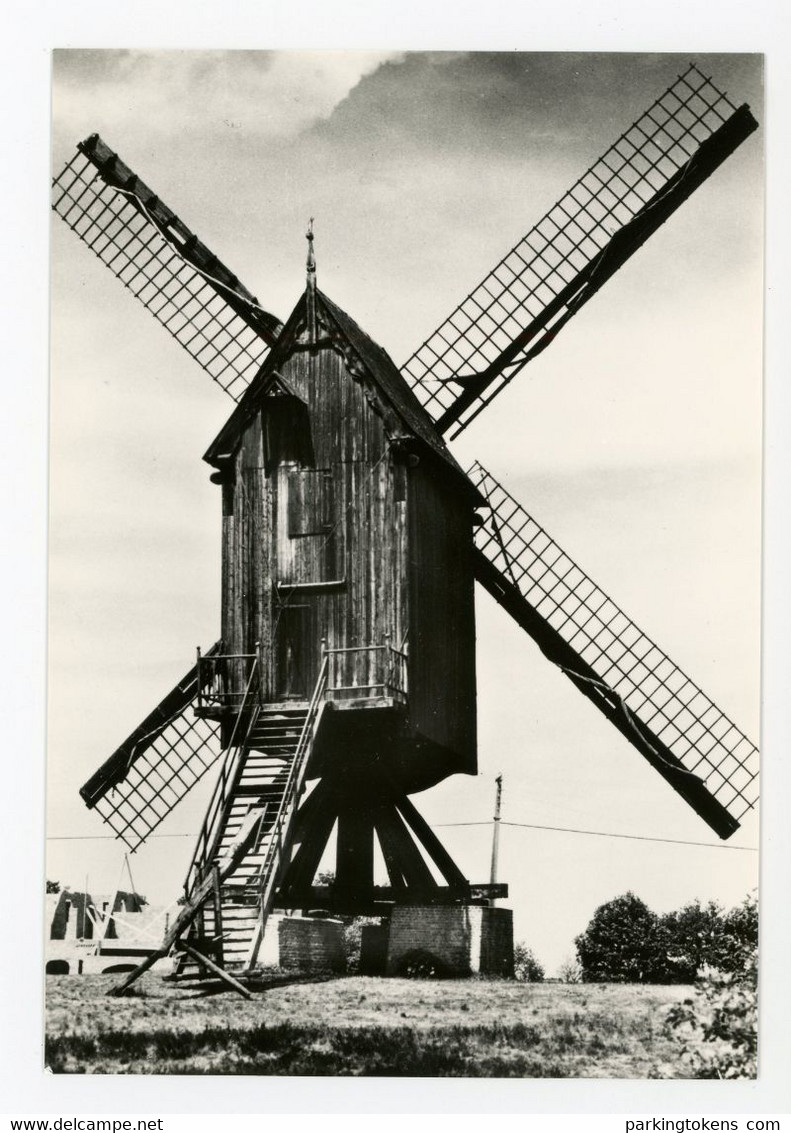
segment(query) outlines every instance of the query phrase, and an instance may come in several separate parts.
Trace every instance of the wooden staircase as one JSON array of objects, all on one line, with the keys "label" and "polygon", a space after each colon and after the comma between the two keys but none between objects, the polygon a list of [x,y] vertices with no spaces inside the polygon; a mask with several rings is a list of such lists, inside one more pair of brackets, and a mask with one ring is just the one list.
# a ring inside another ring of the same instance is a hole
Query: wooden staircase
[{"label": "wooden staircase", "polygon": [[[270,707],[259,710],[246,737],[237,772],[215,837],[213,858],[225,856],[238,834],[251,808],[264,808],[259,829],[243,858],[219,886],[219,900],[207,901],[188,937],[207,950],[228,971],[247,969],[254,964],[262,935],[261,882],[267,860],[274,855],[280,856],[281,848],[274,844],[278,831],[277,820],[283,808],[287,789],[293,778],[300,739],[308,719],[309,707],[305,702],[286,707]],[[186,979],[201,974],[194,960],[182,956],[175,975]]]},{"label": "wooden staircase", "polygon": [[297,812],[313,747],[326,706],[327,660],[325,656],[310,702],[261,705],[258,700],[257,667],[254,663],[187,875],[184,903],[159,947],[107,995],[122,995],[160,957],[175,949],[178,957],[174,978],[184,979],[212,973],[245,997],[250,993],[230,972],[244,972],[255,966],[267,919],[273,905],[277,888],[297,837]]}]

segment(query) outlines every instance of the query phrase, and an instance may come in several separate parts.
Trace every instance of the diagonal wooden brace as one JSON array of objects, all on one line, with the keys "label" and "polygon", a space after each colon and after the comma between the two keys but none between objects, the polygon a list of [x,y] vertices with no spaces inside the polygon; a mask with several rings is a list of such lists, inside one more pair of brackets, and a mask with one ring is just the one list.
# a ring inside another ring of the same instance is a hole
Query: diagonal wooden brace
[{"label": "diagonal wooden brace", "polygon": [[[107,995],[118,996],[123,995],[133,983],[159,959],[167,955],[170,950],[192,923],[206,900],[214,894],[215,888],[224,878],[233,872],[246,852],[251,842],[257,837],[266,809],[265,805],[251,808],[244,820],[236,838],[224,855],[197,886],[164,938],[161,948],[149,956],[118,985],[109,990]],[[217,974],[218,967],[201,955],[200,961]],[[181,940],[180,946],[191,955],[194,951]],[[221,968],[223,978],[232,979]]]},{"label": "diagonal wooden brace", "polygon": [[177,946],[183,950],[197,962],[205,967],[233,989],[248,999],[251,998],[250,992],[224,969],[185,941],[180,941]]}]

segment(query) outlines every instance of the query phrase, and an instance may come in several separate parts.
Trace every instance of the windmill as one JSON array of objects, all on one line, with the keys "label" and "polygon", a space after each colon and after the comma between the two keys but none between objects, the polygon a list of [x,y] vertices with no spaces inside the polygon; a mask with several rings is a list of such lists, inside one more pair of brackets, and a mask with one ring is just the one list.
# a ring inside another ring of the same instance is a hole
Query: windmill
[{"label": "windmill", "polygon": [[[412,805],[409,795],[454,772],[475,771],[473,578],[479,582],[654,768],[721,837],[728,837],[756,800],[756,749],[559,547],[479,463],[463,474],[446,445],[557,335],[565,324],[757,126],[747,107],[736,107],[692,66],[589,169],[398,371],[384,352],[317,288],[311,256],[306,293],[283,326],[98,137],[90,137],[55,181],[55,210],[238,404],[206,455],[224,497],[223,623],[221,636],[83,788],[83,797],[134,850],[208,768],[221,759],[219,778],[187,879],[188,914],[173,931],[215,941],[223,968],[254,963],[265,917],[273,907],[372,908],[379,903],[469,903],[492,895],[469,885]],[[317,893],[311,881],[335,823],[339,842],[334,892]],[[371,862],[375,841],[385,858],[391,886],[375,892]],[[339,427],[346,398],[358,430]],[[322,447],[327,433],[344,452]],[[337,394],[321,406],[316,390]]]}]

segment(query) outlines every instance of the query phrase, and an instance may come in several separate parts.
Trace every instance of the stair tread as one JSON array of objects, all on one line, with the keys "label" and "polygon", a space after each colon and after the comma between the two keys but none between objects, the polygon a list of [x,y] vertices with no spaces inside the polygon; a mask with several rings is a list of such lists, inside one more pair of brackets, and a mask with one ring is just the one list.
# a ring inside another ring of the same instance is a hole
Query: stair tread
[{"label": "stair tread", "polygon": [[242,924],[248,926],[249,922],[254,922],[258,920],[259,916],[259,912],[256,905],[252,905],[247,907],[242,907],[233,913],[224,906],[222,911],[223,929],[227,924],[232,928],[237,927]]},{"label": "stair tread", "polygon": [[272,775],[287,775],[289,765],[293,762],[294,757],[293,753],[273,753],[254,750],[250,752],[245,760],[244,767],[252,766],[267,769]]},{"label": "stair tread", "polygon": [[[255,848],[248,846],[247,852],[221,884],[219,918],[215,918],[215,912],[210,897],[203,907],[200,932],[195,928],[187,935],[196,940],[209,940],[216,935],[222,964],[230,970],[242,970],[249,965],[261,928],[262,870],[280,850],[273,833],[284,804],[295,767],[299,745],[309,713],[307,704],[293,708],[262,710],[253,718],[242,749],[234,758],[231,789],[226,794],[218,815],[218,821],[212,828],[211,843],[215,862],[229,851],[253,806],[265,807],[260,837]],[[207,972],[182,952],[175,971],[178,978],[194,978]]]},{"label": "stair tread", "polygon": [[258,733],[247,738],[246,746],[257,750],[269,747],[282,748],[287,748],[292,751],[296,749],[299,743],[299,737],[295,735],[283,733]]},{"label": "stair tread", "polygon": [[256,732],[248,736],[247,743],[247,747],[254,747],[259,743],[281,746],[297,747],[299,740],[299,736],[294,732],[279,732]]},{"label": "stair tread", "polygon": [[255,781],[260,782],[265,786],[276,789],[278,788],[282,790],[286,785],[286,776],[277,776],[272,773],[270,769],[253,766],[254,767],[245,767],[242,771],[239,781]]},{"label": "stair tread", "polygon": [[248,733],[247,740],[248,744],[252,739],[269,741],[276,740],[287,741],[295,745],[298,744],[303,729],[297,726],[290,728],[280,728],[256,729]]},{"label": "stair tread", "polygon": [[272,795],[282,795],[285,791],[286,784],[280,783],[273,783],[271,780],[263,779],[260,775],[252,774],[251,775],[243,776],[237,786],[242,786],[251,787],[255,786],[259,787],[262,792],[266,792]]},{"label": "stair tread", "polygon": [[296,723],[292,726],[280,727],[257,728],[252,730],[247,735],[247,742],[254,738],[267,740],[276,739],[284,740],[297,745],[305,727],[300,723]]}]

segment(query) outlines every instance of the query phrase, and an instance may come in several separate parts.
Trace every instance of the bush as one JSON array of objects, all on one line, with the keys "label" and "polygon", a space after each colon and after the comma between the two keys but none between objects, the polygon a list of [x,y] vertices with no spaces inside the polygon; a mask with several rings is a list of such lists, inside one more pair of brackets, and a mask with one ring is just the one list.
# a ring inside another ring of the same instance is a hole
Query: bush
[{"label": "bush", "polygon": [[521,982],[542,982],[545,977],[545,971],[543,967],[538,961],[530,948],[520,942],[514,945],[514,978]]},{"label": "bush", "polygon": [[661,918],[660,925],[666,936],[670,972],[678,982],[692,982],[707,969],[738,974],[743,973],[758,943],[758,920],[757,901],[754,895],[749,895],[744,902],[727,913],[714,901],[703,906],[699,900]]},{"label": "bush", "polygon": [[709,1079],[755,1078],[757,1070],[757,948],[741,952],[741,971],[720,971],[706,968],[698,982],[695,995],[670,1010],[666,1023],[666,1031],[681,1045],[681,1057],[689,1068],[692,1076]]},{"label": "bush", "polygon": [[692,983],[705,967],[722,968],[730,947],[730,939],[726,931],[722,908],[715,902],[711,901],[704,905],[697,900],[679,910],[666,915],[660,919],[660,926],[666,937],[669,976],[676,982]]},{"label": "bush", "polygon": [[665,1029],[680,1045],[682,1058],[693,1075],[700,1078],[755,1078],[757,1070],[758,907],[755,894],[750,894],[741,904],[719,918],[720,926],[716,947],[717,966],[702,967],[694,995],[669,1011]]},{"label": "bush", "polygon": [[359,917],[343,917],[339,918],[344,922],[344,936],[348,974],[357,974],[360,967],[360,958],[362,934],[363,927],[369,925],[377,925],[381,923],[381,918],[357,916]]},{"label": "bush", "polygon": [[727,972],[743,973],[748,969],[755,959],[757,952],[759,932],[758,905],[756,893],[750,893],[741,904],[730,911],[724,918],[724,929],[728,942],[728,948],[721,958],[720,969]]},{"label": "bush", "polygon": [[634,893],[628,892],[598,908],[584,933],[574,939],[583,981],[588,982],[665,982],[668,972],[666,938],[656,915]]},{"label": "bush", "polygon": [[757,900],[752,895],[728,914],[714,901],[704,904],[697,900],[674,912],[658,917],[638,898],[630,892],[609,902],[597,909],[586,930],[575,941],[582,979],[586,981],[649,982],[693,983],[706,969],[740,974],[757,946],[758,936]]}]

